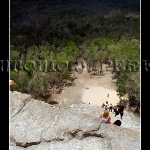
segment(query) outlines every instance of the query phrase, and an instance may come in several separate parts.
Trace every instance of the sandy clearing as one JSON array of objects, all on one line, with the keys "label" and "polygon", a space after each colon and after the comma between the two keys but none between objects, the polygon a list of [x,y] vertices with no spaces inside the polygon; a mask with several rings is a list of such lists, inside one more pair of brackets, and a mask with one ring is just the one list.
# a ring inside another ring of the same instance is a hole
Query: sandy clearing
[{"label": "sandy clearing", "polygon": [[[115,83],[112,82],[112,75],[111,71],[104,71],[105,75],[106,76],[90,76],[90,73],[88,73],[86,68],[85,67],[83,71],[81,74],[76,72],[75,75],[78,78],[73,82],[75,82],[75,86],[67,87],[59,94],[54,94],[53,97],[59,104],[56,104],[55,106],[60,108],[61,109],[65,108],[72,104],[81,103],[91,103],[89,104],[100,106],[107,101],[108,101],[109,104],[112,103],[112,105],[116,105],[119,101],[119,97],[117,95],[116,88],[117,88]],[[107,94],[109,94],[109,98],[108,99]]]},{"label": "sandy clearing", "polygon": [[[81,100],[85,103],[91,103],[89,104],[100,106],[107,101],[108,101],[109,104],[112,103],[112,105],[116,105],[119,101],[119,97],[117,96],[117,92],[114,90],[109,89],[104,87],[96,86],[88,86],[89,89],[87,89],[83,91],[83,95]],[[107,94],[109,94],[109,98],[108,99]]]}]

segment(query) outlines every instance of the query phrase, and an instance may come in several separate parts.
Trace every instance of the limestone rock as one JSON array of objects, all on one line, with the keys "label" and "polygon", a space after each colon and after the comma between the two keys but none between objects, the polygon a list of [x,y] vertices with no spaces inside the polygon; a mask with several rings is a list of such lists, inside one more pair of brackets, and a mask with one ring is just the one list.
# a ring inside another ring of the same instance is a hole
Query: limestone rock
[{"label": "limestone rock", "polygon": [[32,99],[31,95],[24,94],[17,92],[11,92],[10,95],[10,150],[24,150],[22,149],[31,150],[103,150],[134,150],[140,150],[140,131],[137,131],[126,128],[120,127],[113,125],[102,124],[98,116],[103,112],[103,109],[90,105],[90,107],[86,104],[75,105],[63,110],[59,110],[44,102],[38,100]]}]

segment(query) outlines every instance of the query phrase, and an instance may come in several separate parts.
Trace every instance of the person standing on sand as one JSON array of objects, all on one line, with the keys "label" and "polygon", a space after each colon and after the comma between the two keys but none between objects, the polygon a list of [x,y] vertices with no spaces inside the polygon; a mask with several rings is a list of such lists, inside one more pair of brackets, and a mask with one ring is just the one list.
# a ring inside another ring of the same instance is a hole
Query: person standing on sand
[{"label": "person standing on sand", "polygon": [[109,98],[109,94],[107,94],[108,99]]}]

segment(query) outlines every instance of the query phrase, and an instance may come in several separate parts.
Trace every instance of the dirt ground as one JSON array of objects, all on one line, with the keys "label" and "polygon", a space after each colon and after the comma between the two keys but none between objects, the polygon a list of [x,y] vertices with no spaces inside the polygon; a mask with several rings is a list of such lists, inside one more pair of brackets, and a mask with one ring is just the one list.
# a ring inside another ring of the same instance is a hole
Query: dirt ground
[{"label": "dirt ground", "polygon": [[[55,104],[55,106],[61,108],[59,109],[63,109],[71,105],[71,104],[86,103],[94,105],[100,106],[107,101],[108,101],[109,104],[116,105],[119,101],[119,97],[117,96],[116,87],[115,83],[112,82],[112,76],[113,76],[111,71],[104,71],[105,76],[92,75],[91,77],[90,73],[87,72],[87,68],[85,67],[82,73],[75,72],[75,77],[78,79],[75,79],[74,83],[76,84],[72,86],[66,86],[63,91],[59,94],[53,94],[52,97],[53,100],[58,102],[58,104]],[[103,66],[105,70],[105,65],[103,65]],[[109,94],[109,97],[107,97],[107,94]]]}]

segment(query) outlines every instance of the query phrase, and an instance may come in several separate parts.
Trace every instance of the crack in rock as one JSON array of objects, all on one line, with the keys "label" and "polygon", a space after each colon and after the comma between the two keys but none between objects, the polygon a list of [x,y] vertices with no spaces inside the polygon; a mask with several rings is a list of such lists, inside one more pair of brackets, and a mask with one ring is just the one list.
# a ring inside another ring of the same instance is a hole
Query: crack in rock
[{"label": "crack in rock", "polygon": [[[74,139],[82,140],[88,137],[98,137],[103,138],[103,136],[101,134],[93,132],[85,132],[81,130],[78,129],[73,131],[67,132],[70,134],[72,138],[68,139],[68,141]],[[24,143],[26,142],[17,142],[14,137],[11,136],[10,139],[12,142],[16,144],[16,146],[21,146],[19,147],[27,148],[27,147],[40,144],[42,142],[49,142],[47,143],[51,142],[56,141],[54,142],[59,141],[64,141],[64,138],[60,138],[58,137],[51,140],[47,140],[43,138],[40,139],[40,141],[28,142]]]},{"label": "crack in rock", "polygon": [[33,145],[37,145],[41,143],[41,141],[37,142],[33,142],[27,143],[29,142],[25,143],[16,142],[16,146],[18,146],[26,148]]},{"label": "crack in rock", "polygon": [[11,119],[17,115],[19,113],[20,113],[27,103],[30,103],[28,102],[32,99],[28,98],[23,100],[23,105],[11,118]]},{"label": "crack in rock", "polygon": [[[90,136],[94,137],[92,136],[97,137],[101,137],[102,138],[104,137],[100,134],[95,132],[96,131],[100,130],[99,129],[99,128],[96,130],[94,130],[90,132],[85,132],[81,130],[77,129],[73,131],[71,131],[69,132],[73,138],[80,140],[81,140],[87,137],[92,137]],[[94,131],[94,132],[93,132],[93,131]]]},{"label": "crack in rock", "polygon": [[93,133],[91,132],[89,133],[84,133],[83,135],[86,139],[86,137],[90,137],[91,136],[104,138],[101,134],[97,133]]}]

